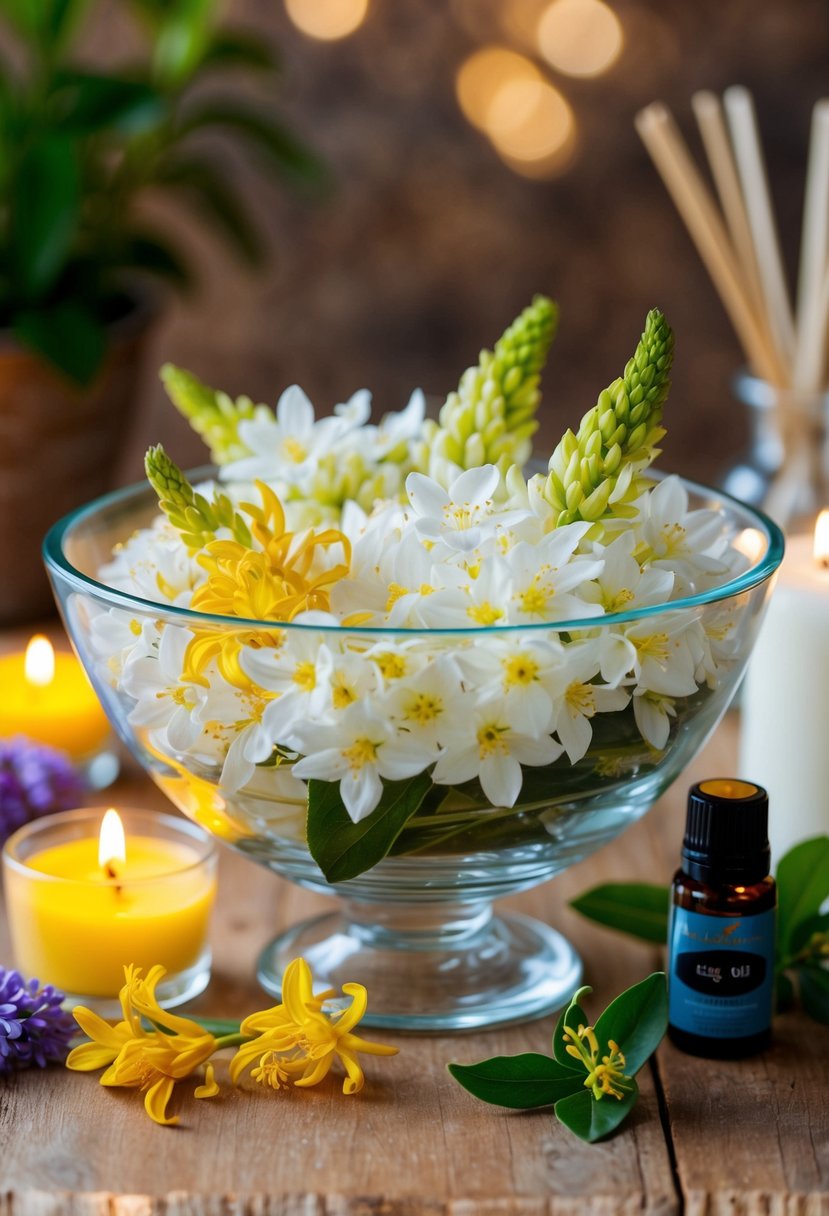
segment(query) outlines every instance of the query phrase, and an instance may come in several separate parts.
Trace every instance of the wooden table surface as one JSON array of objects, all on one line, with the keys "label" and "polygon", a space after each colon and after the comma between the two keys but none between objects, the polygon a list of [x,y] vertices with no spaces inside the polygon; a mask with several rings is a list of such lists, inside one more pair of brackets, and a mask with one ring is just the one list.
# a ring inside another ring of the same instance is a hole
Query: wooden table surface
[{"label": "wooden table surface", "polygon": [[[0,1216],[324,1216],[520,1216],[689,1212],[693,1216],[829,1216],[829,1029],[793,1012],[777,1019],[774,1046],[760,1057],[740,1062],[712,1062],[685,1056],[666,1041],[639,1077],[643,1097],[624,1130],[605,1144],[585,1146],[557,1123],[550,1111],[508,1112],[477,1102],[451,1079],[444,1065],[526,1050],[548,1051],[552,1017],[520,1027],[447,1036],[396,1035],[376,1030],[367,1033],[401,1047],[394,1059],[366,1057],[367,1086],[359,1096],[345,1098],[335,1077],[310,1091],[225,1090],[218,1100],[195,1102],[189,1081],[178,1087],[174,1101],[182,1126],[170,1130],[151,1124],[135,1091],[103,1089],[92,1074],[32,1070],[0,1084]],[[639,878],[667,882],[676,863],[684,820],[684,794],[691,780],[733,772],[736,724],[728,718],[697,760],[650,814],[602,851],[536,891],[504,902],[558,925],[575,942],[584,959],[586,981],[595,988],[594,1010],[662,963],[657,951],[586,923],[567,907],[568,899],[599,881]],[[295,889],[254,863],[224,849],[212,936],[215,975],[207,992],[190,1007],[194,1013],[232,1018],[269,1004],[253,978],[257,952],[282,926],[329,902]],[[163,807],[166,801],[143,776],[129,769],[114,789],[93,801]],[[0,961],[11,962],[4,921],[0,925]]]}]

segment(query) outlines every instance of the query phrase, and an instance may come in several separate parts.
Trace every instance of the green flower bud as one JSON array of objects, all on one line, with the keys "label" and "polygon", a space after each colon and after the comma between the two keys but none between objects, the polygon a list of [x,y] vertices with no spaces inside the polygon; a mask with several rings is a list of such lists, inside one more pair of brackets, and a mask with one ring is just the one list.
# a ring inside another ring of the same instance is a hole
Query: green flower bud
[{"label": "green flower bud", "polygon": [[606,514],[624,516],[628,514],[629,504],[642,490],[636,474],[648,466],[659,452],[655,446],[665,433],[661,425],[662,409],[670,387],[669,377],[673,354],[673,334],[659,310],[652,310],[648,315],[644,331],[633,357],[626,366],[623,375],[600,393],[597,403],[582,419],[578,434],[566,432],[550,459],[548,475],[544,482],[543,495],[558,514],[557,526],[581,520],[596,522]]}]

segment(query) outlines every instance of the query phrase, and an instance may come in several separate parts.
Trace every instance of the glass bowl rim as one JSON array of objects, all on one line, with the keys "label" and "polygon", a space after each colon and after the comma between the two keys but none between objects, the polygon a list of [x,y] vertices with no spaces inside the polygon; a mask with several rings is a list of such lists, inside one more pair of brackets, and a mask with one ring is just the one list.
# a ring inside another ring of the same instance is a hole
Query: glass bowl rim
[{"label": "glass bowl rim", "polygon": [[[109,586],[80,571],[70,563],[64,551],[63,542],[72,528],[98,512],[153,491],[147,481],[134,483],[101,496],[65,515],[50,528],[43,539],[42,554],[47,570],[76,589],[108,602],[110,606],[166,618],[176,623],[212,628],[231,627],[235,630],[276,630],[389,637],[482,636],[508,636],[518,633],[556,632],[602,628],[644,620],[669,611],[676,612],[721,602],[753,589],[767,580],[779,566],[784,556],[785,540],[781,528],[765,513],[725,492],[676,475],[683,486],[701,497],[715,497],[719,502],[732,505],[751,520],[750,524],[765,535],[768,547],[761,561],[756,562],[736,578],[703,592],[658,604],[600,616],[552,621],[500,625],[438,628],[339,624],[255,619],[194,611],[189,608],[147,599]],[[208,480],[216,480],[216,466],[206,465],[187,472],[188,479],[195,484]],[[650,469],[645,475],[658,482],[670,475]]]}]

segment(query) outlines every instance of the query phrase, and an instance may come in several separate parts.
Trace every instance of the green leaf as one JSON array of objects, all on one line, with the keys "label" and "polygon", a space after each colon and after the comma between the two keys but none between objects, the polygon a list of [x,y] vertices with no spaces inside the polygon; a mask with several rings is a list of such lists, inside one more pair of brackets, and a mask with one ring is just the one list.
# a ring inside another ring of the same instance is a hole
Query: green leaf
[{"label": "green leaf", "polygon": [[778,887],[778,952],[785,959],[791,954],[795,930],[805,920],[816,915],[829,895],[829,836],[820,836],[806,841],[794,847],[778,863],[776,878]]},{"label": "green leaf", "polygon": [[371,814],[356,824],[351,820],[340,796],[338,783],[313,780],[309,781],[307,833],[309,850],[329,883],[346,881],[368,870],[388,854],[389,849],[409,819],[418,809],[432,786],[431,778],[424,772],[410,779],[394,782],[385,781],[381,801]]},{"label": "green leaf", "polygon": [[61,129],[64,133],[87,134],[108,128],[114,128],[129,134],[136,134],[152,128],[163,118],[167,105],[164,97],[149,84],[106,75],[63,70],[57,78],[52,101],[57,110]]},{"label": "green leaf", "polygon": [[101,364],[106,350],[106,332],[94,314],[77,302],[65,301],[56,305],[19,311],[14,318],[13,331],[21,342],[42,356],[80,385],[86,385],[93,379]]},{"label": "green leaf", "polygon": [[807,948],[815,934],[824,935],[824,940],[829,942],[829,912],[805,918],[792,928],[791,945],[792,954],[796,955]]},{"label": "green leaf", "polygon": [[448,1064],[448,1071],[473,1096],[492,1104],[515,1109],[528,1109],[551,1105],[583,1088],[584,1076],[548,1057],[537,1053],[527,1053],[514,1056],[491,1058],[472,1065]]},{"label": "green leaf", "polygon": [[662,885],[629,882],[604,884],[591,889],[572,901],[570,906],[587,918],[605,926],[628,934],[640,940],[665,944],[667,940],[670,894],[669,888]]},{"label": "green leaf", "polygon": [[594,1027],[597,1038],[602,1045],[614,1039],[625,1057],[625,1072],[633,1077],[655,1050],[667,1030],[668,1016],[668,1002],[666,978],[664,972],[656,972],[619,995],[602,1013]]},{"label": "green leaf", "polygon": [[2,0],[2,14],[27,38],[46,47],[54,48],[67,38],[87,7],[87,0]]},{"label": "green leaf", "polygon": [[588,1017],[579,1002],[582,994],[588,994],[593,990],[589,987],[580,987],[572,998],[569,1004],[562,1012],[557,1021],[554,1031],[552,1045],[555,1059],[561,1064],[579,1071],[583,1071],[583,1065],[567,1052],[564,1031],[568,1027],[577,1032],[580,1025],[585,1026],[589,1025]]},{"label": "green leaf", "polygon": [[242,30],[224,29],[215,35],[207,48],[202,60],[202,67],[242,67],[256,70],[275,71],[279,68],[279,57],[275,49],[259,37]]},{"label": "green leaf", "polygon": [[215,19],[216,0],[179,0],[175,3],[142,5],[155,24],[155,35],[153,49],[153,69],[155,78],[168,87],[180,89],[196,74],[208,46],[212,24]]},{"label": "green leaf", "polygon": [[77,229],[80,200],[80,177],[75,148],[71,140],[60,136],[52,136],[33,143],[23,155],[11,193],[10,240],[10,257],[13,274],[23,295],[31,300],[42,296],[54,283],[63,268]]},{"label": "green leaf", "polygon": [[798,969],[798,977],[801,1001],[805,1012],[815,1020],[824,1024],[829,1024],[829,971],[819,966],[808,965]]},{"label": "green leaf", "polygon": [[219,167],[201,158],[179,156],[159,168],[158,178],[162,183],[182,190],[244,260],[253,266],[259,266],[264,256],[264,249],[259,236],[233,189],[228,184]]},{"label": "green leaf", "polygon": [[604,1138],[614,1131],[626,1117],[638,1100],[639,1092],[635,1081],[631,1081],[631,1090],[621,1100],[605,1094],[599,1099],[595,1099],[590,1091],[586,1090],[560,1100],[555,1106],[555,1115],[560,1122],[582,1140],[593,1143]]},{"label": "green leaf", "polygon": [[280,171],[289,170],[293,175],[307,179],[321,179],[325,173],[322,163],[278,122],[270,115],[230,100],[209,100],[190,111],[180,126],[179,134],[183,135],[208,128],[225,127],[245,138],[264,154],[272,165]]}]

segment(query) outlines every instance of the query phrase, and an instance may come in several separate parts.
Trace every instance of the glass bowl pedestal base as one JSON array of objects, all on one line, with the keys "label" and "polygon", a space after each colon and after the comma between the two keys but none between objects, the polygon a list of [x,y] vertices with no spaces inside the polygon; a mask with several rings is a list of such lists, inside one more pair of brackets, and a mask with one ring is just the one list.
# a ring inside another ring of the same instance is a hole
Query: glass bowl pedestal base
[{"label": "glass bowl pedestal base", "polygon": [[494,914],[490,901],[385,905],[343,898],[340,910],[306,920],[281,933],[260,955],[256,976],[271,996],[280,997],[282,976],[289,962],[300,955],[308,961],[319,987],[340,989],[344,983],[357,979],[368,988],[369,1006],[364,1025],[410,1031],[453,1031],[527,1020],[554,1012],[567,1002],[580,983],[583,969],[578,954],[560,933],[539,921],[517,913]]}]

